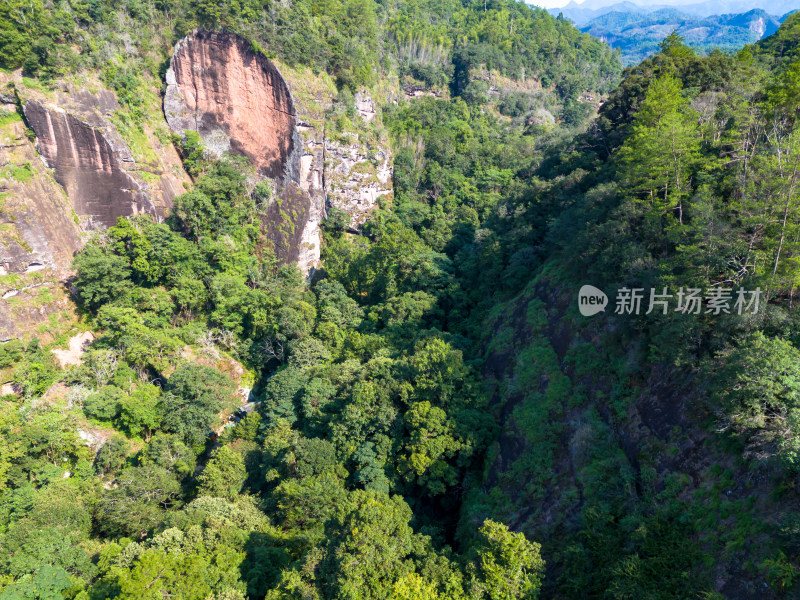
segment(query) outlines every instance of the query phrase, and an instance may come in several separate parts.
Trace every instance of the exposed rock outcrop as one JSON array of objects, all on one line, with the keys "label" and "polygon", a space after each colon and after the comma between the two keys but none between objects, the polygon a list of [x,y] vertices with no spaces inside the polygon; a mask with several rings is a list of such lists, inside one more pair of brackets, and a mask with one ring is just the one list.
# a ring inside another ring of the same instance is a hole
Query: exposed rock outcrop
[{"label": "exposed rock outcrop", "polygon": [[355,94],[354,107],[360,121],[352,131],[342,133],[336,136],[325,135],[325,171],[324,176],[326,196],[329,204],[348,213],[352,228],[361,226],[378,204],[379,198],[390,195],[392,191],[392,157],[389,142],[381,128],[375,104],[369,90],[360,90]]},{"label": "exposed rock outcrop", "polygon": [[356,93],[354,98],[355,108],[361,118],[368,122],[372,121],[375,117],[377,113],[373,100],[368,91],[364,90]]},{"label": "exposed rock outcrop", "polygon": [[227,150],[249,157],[262,176],[298,181],[299,139],[296,128],[296,114],[293,101],[287,85],[275,66],[264,56],[256,51],[241,37],[230,34],[201,31],[181,40],[176,47],[166,75],[167,87],[164,103],[165,116],[171,128],[181,133],[192,129],[200,134],[207,149],[219,155]]},{"label": "exposed rock outcrop", "polygon": [[126,148],[113,145],[101,130],[61,110],[47,108],[34,100],[25,103],[25,116],[36,133],[38,149],[46,165],[54,170],[56,180],[64,187],[76,213],[80,216],[88,217],[90,226],[112,226],[118,217],[144,213],[158,215],[158,210],[141,186],[122,166],[122,160],[132,161]]},{"label": "exposed rock outcrop", "polygon": [[217,156],[230,152],[246,156],[256,168],[259,175],[275,180],[278,197],[268,211],[263,225],[278,259],[284,263],[295,262],[306,272],[316,267],[320,259],[319,226],[324,210],[323,181],[312,173],[315,156],[304,154],[294,102],[288,86],[275,65],[240,37],[232,34],[198,31],[177,43],[166,75],[167,87],[164,102],[164,113],[170,128],[181,135],[190,130],[198,132],[207,151]]},{"label": "exposed rock outcrop", "polygon": [[297,262],[302,270],[309,271],[318,265],[320,257],[320,223],[326,212],[326,205],[341,208],[350,215],[352,227],[360,226],[376,205],[378,198],[391,192],[392,161],[388,141],[376,132],[380,129],[379,112],[368,90],[359,90],[355,97],[356,122],[352,131],[340,132],[333,139],[327,132],[326,114],[333,104],[337,89],[322,77],[282,66],[288,75],[286,80],[274,63],[252,48],[250,43],[235,34],[198,31],[177,43],[166,77],[167,87],[164,103],[164,112],[171,129],[176,132],[198,131],[208,152],[218,156],[228,151],[248,157],[260,175],[275,180],[278,193],[278,206],[272,206],[263,224],[279,259],[284,262]]},{"label": "exposed rock outcrop", "polygon": [[[61,188],[52,178],[38,159],[33,146],[25,135],[25,126],[21,119],[0,127],[0,163],[3,167],[0,177],[0,276],[11,274],[22,274],[39,271],[44,268],[59,269],[69,265],[74,252],[79,249],[81,242],[81,229],[73,217],[71,204]],[[0,296],[14,290],[0,286]]]},{"label": "exposed rock outcrop", "polygon": [[[23,337],[35,331],[40,336],[56,335],[74,319],[68,290],[63,283],[70,274],[71,261],[88,237],[89,231],[113,225],[118,217],[146,212],[160,219],[171,205],[174,196],[184,191],[188,177],[172,144],[160,142],[156,132],[160,124],[148,122],[140,129],[134,126],[122,132],[133,139],[130,147],[115,125],[120,107],[115,95],[93,79],[81,83],[94,91],[61,82],[52,89],[28,85],[19,72],[0,74],[2,120],[0,124],[0,339]],[[36,134],[31,137],[22,115]]]},{"label": "exposed rock outcrop", "polygon": [[334,141],[326,141],[326,190],[330,204],[344,211],[350,216],[351,226],[361,226],[375,208],[380,197],[389,195],[392,191],[392,157],[388,150],[388,144],[379,148],[372,148],[359,142],[357,138],[350,143],[341,143]]},{"label": "exposed rock outcrop", "polygon": [[187,180],[174,149],[164,147],[154,139],[147,140],[153,147],[148,149],[154,158],[148,163],[137,162],[128,145],[111,122],[111,115],[120,108],[113,92],[101,88],[95,93],[67,86],[49,97],[30,90],[20,90],[25,117],[36,134],[36,147],[45,165],[53,170],[55,178],[65,189],[74,211],[81,219],[81,225],[85,230],[112,226],[118,217],[146,213],[161,219],[172,204],[172,198],[184,191],[183,184]]}]

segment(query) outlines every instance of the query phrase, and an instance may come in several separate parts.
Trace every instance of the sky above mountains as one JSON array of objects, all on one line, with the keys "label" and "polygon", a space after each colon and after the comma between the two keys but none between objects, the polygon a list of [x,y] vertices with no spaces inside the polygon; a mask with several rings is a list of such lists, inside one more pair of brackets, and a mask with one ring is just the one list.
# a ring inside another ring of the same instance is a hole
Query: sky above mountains
[{"label": "sky above mountains", "polygon": [[[664,7],[676,7],[698,9],[697,12],[705,12],[709,14],[716,14],[745,12],[754,8],[761,8],[772,14],[780,15],[795,9],[800,9],[800,0],[712,0],[708,1],[688,0],[638,0],[633,3],[646,10]],[[596,10],[620,3],[620,0],[534,0],[527,3],[549,9],[563,7]]]},{"label": "sky above mountains", "polygon": [[[539,6],[545,8],[556,8],[563,7],[569,4],[573,4],[585,8],[599,8],[616,3],[619,0],[610,0],[609,2],[605,2],[594,0],[585,0],[582,2],[575,2],[575,0],[535,0],[527,3],[535,6]],[[642,1],[635,3],[641,6],[660,5],[666,4],[655,0],[640,0]]]},{"label": "sky above mountains", "polygon": [[657,51],[661,42],[670,32],[675,31],[684,38],[686,44],[702,54],[716,48],[729,52],[737,50],[775,32],[784,18],[793,11],[800,9],[800,0],[526,0],[541,3],[553,16],[562,15],[582,31],[591,35],[620,50],[624,64],[635,64]]}]

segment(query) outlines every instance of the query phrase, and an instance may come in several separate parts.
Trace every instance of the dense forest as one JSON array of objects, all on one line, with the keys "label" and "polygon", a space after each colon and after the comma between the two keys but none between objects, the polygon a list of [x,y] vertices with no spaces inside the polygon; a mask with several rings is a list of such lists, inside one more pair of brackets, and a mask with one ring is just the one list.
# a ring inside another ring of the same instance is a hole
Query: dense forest
[{"label": "dense forest", "polygon": [[[60,2],[4,0],[0,4],[0,64],[46,89],[72,73],[95,73],[121,100],[120,118],[133,129],[146,120],[175,42],[195,28],[234,30],[267,56],[333,76],[338,92],[333,115],[353,116],[355,90],[393,76],[437,93],[379,107],[394,150],[394,193],[355,234],[334,208],[323,223],[323,267],[311,277],[276,260],[259,225],[273,193],[240,156],[212,157],[194,136],[173,139],[193,182],[162,223],[140,214],[93,236],[74,260],[71,285],[84,322],[97,336],[79,364],[62,369],[37,337],[0,344],[0,367],[12,374],[17,393],[0,398],[0,600],[207,599],[442,599],[583,598],[634,599],[795,597],[800,557],[800,341],[794,295],[800,279],[800,49],[800,14],[789,18],[775,35],[734,54],[697,55],[675,34],[663,41],[658,54],[622,72],[617,54],[563,20],[511,0],[316,1],[102,0]],[[757,314],[579,315],[575,295],[584,282],[603,288],[763,289],[763,307]],[[78,433],[80,418],[114,430],[95,456]],[[476,69],[517,81],[537,80],[537,90],[494,92]],[[631,439],[655,398],[664,403],[650,430]],[[248,382],[256,410],[244,411],[236,379]],[[54,384],[67,391],[63,404],[45,400]],[[544,107],[555,116],[552,122],[532,118]],[[585,95],[603,96],[599,112]]]}]

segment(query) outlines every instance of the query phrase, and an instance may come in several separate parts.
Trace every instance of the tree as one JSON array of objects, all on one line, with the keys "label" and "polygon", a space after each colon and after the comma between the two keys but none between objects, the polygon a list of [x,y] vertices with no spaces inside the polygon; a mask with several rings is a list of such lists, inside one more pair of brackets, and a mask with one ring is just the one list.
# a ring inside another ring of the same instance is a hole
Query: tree
[{"label": "tree", "polygon": [[166,386],[167,394],[164,399],[164,413],[163,426],[165,430],[181,434],[188,444],[195,446],[201,445],[206,436],[219,422],[219,412],[232,404],[235,397],[235,386],[229,377],[213,368],[193,363],[182,363],[169,378]]},{"label": "tree", "polygon": [[12,403],[3,403],[0,407],[0,495],[7,488],[9,471],[17,460],[23,456],[25,449],[18,436],[12,436],[13,432],[17,431],[20,425],[20,418],[16,409]]},{"label": "tree", "polygon": [[661,212],[675,211],[679,224],[683,224],[684,202],[691,190],[691,179],[699,154],[700,139],[697,116],[682,93],[680,83],[673,75],[663,75],[651,83],[635,117],[631,133],[619,153],[619,160],[631,189],[645,192],[652,206]]},{"label": "tree", "polygon": [[344,505],[339,508],[336,520],[332,523],[328,534],[330,541],[326,558],[320,566],[320,574],[326,588],[326,597],[344,600],[362,600],[388,598],[393,592],[394,583],[402,576],[414,571],[414,564],[411,559],[421,542],[414,534],[409,524],[412,514],[407,504],[398,496],[391,497],[372,491],[357,490],[349,495]]},{"label": "tree", "polygon": [[544,573],[544,563],[540,555],[540,544],[533,542],[529,542],[522,533],[513,533],[504,525],[487,519],[480,529],[477,543],[473,551],[474,560],[469,566],[471,588],[476,597],[491,600],[509,600],[516,599],[535,600],[538,596]]},{"label": "tree", "polygon": [[661,53],[674,59],[685,60],[693,58],[695,53],[691,49],[683,43],[684,38],[677,33],[677,31],[672,31],[661,43],[659,46]]},{"label": "tree", "polygon": [[196,460],[195,454],[184,442],[180,435],[163,433],[159,432],[152,437],[142,453],[140,460],[143,465],[152,464],[170,471],[180,478],[184,478],[194,472]]},{"label": "tree", "polygon": [[244,600],[244,584],[239,581],[238,571],[244,555],[229,547],[205,549],[201,543],[194,547],[188,543],[183,547],[170,548],[171,551],[154,548],[145,550],[137,559],[131,569],[122,570],[118,575],[119,596],[120,600],[159,600],[169,596],[190,600],[204,600],[208,598],[218,598],[228,600]]},{"label": "tree", "polygon": [[24,354],[24,346],[20,340],[14,339],[1,344],[0,347],[0,368],[7,368],[23,358]]},{"label": "tree", "polygon": [[115,435],[102,446],[95,460],[95,466],[98,472],[103,475],[115,474],[125,465],[130,450],[130,446],[126,438],[120,435]]},{"label": "tree", "polygon": [[357,469],[352,476],[354,480],[368,490],[372,490],[388,494],[390,491],[390,483],[385,473],[385,468],[386,456],[380,456],[376,449],[375,444],[369,441],[363,443],[354,454],[352,459]]},{"label": "tree", "polygon": [[261,406],[261,410],[268,424],[272,424],[281,419],[285,419],[290,423],[297,421],[296,405],[300,398],[307,381],[307,377],[303,370],[293,365],[289,365],[270,377],[266,385],[264,399]]},{"label": "tree", "polygon": [[440,494],[445,492],[447,487],[456,484],[457,470],[448,462],[464,445],[455,437],[454,426],[443,409],[432,406],[430,402],[424,401],[413,404],[405,414],[404,419],[409,432],[409,436],[402,459],[407,469],[407,477],[414,479],[421,485],[427,487],[431,494]]},{"label": "tree", "polygon": [[416,396],[421,399],[425,399],[437,404],[444,406],[457,401],[465,402],[470,399],[463,389],[469,382],[470,376],[470,369],[464,364],[462,352],[453,348],[450,344],[440,338],[433,337],[419,341],[415,346],[414,353],[409,359],[409,366],[411,370]]},{"label": "tree", "polygon": [[96,572],[88,554],[80,546],[83,536],[70,531],[66,531],[52,525],[36,528],[29,520],[20,520],[0,539],[0,544],[4,557],[2,566],[4,571],[16,577],[21,577],[27,574],[33,574],[48,566],[56,567],[77,576],[90,577]]},{"label": "tree", "polygon": [[119,414],[121,409],[121,405],[126,396],[122,390],[113,385],[105,385],[97,392],[86,397],[83,404],[83,411],[89,418],[93,418],[101,421],[112,422]]},{"label": "tree", "polygon": [[425,581],[422,577],[415,573],[410,573],[401,577],[394,585],[392,594],[389,600],[438,600],[441,598],[437,592],[435,585]]},{"label": "tree", "polygon": [[139,384],[131,394],[123,398],[119,406],[119,414],[117,420],[120,426],[126,430],[132,436],[143,436],[147,441],[154,431],[158,429],[164,416],[161,390],[156,386],[149,384]]},{"label": "tree", "polygon": [[114,375],[119,364],[119,356],[117,352],[113,350],[103,349],[91,349],[84,353],[82,360],[83,364],[91,373],[97,386],[104,386]]},{"label": "tree", "polygon": [[243,457],[228,446],[222,446],[214,452],[198,479],[199,484],[198,495],[205,495],[233,500],[237,497],[241,490],[247,477]]},{"label": "tree", "polygon": [[104,304],[115,301],[125,296],[133,287],[131,279],[131,271],[127,261],[122,257],[95,245],[89,245],[73,259],[72,267],[78,272],[74,284],[82,301],[88,308],[95,310]]},{"label": "tree", "polygon": [[97,518],[101,529],[110,535],[143,536],[161,522],[165,510],[179,504],[180,486],[174,475],[165,469],[152,465],[129,467],[120,472],[115,480],[116,487],[103,493],[97,505]]},{"label": "tree", "polygon": [[45,565],[33,575],[27,575],[17,580],[0,592],[0,600],[65,600],[69,589],[74,585],[67,572],[60,568]]},{"label": "tree", "polygon": [[769,338],[760,331],[740,340],[738,344],[720,353],[715,362],[713,396],[721,405],[723,416],[721,427],[744,433],[750,442],[763,446],[765,442],[772,447],[772,451],[785,461],[786,465],[794,470],[800,469],[796,448],[796,440],[800,433],[800,352],[788,341],[778,338]]},{"label": "tree", "polygon": [[52,354],[41,347],[39,339],[34,336],[28,344],[25,350],[24,359],[18,363],[14,371],[14,381],[20,388],[24,397],[28,399],[40,396],[45,393],[56,380],[58,373]]}]

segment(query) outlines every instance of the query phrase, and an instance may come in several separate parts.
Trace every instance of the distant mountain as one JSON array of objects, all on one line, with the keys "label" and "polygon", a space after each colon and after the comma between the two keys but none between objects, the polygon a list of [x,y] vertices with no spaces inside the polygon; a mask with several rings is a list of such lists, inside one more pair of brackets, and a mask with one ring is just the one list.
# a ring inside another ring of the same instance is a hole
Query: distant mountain
[{"label": "distant mountain", "polygon": [[595,17],[579,29],[621,50],[623,61],[627,64],[635,63],[657,51],[660,42],[674,30],[685,38],[685,43],[701,52],[716,48],[727,50],[736,50],[749,43],[753,43],[776,32],[782,20],[760,9],[754,9],[740,14],[726,14],[698,17],[674,8],[663,8],[646,12],[614,11]]},{"label": "distant mountain", "polygon": [[800,0],[707,0],[703,2],[694,2],[683,4],[669,2],[671,6],[678,8],[684,13],[705,17],[724,14],[746,13],[754,9],[764,10],[774,15],[781,15],[800,8]]},{"label": "distant mountain", "polygon": [[632,1],[626,0],[587,0],[580,4],[573,0],[568,4],[561,8],[550,9],[549,12],[555,16],[560,14],[569,19],[579,27],[584,26],[594,19],[609,13],[616,12],[647,14],[666,8],[676,9],[685,14],[695,17],[709,17],[725,14],[745,14],[754,9],[760,9],[768,12],[773,15],[784,15],[800,8],[800,0],[707,0],[700,2],[693,0],[667,0],[657,5],[641,6]]},{"label": "distant mountain", "polygon": [[560,14],[569,19],[578,27],[585,25],[590,21],[596,18],[612,12],[625,13],[641,13],[648,12],[649,9],[637,5],[632,2],[628,1],[617,2],[603,7],[595,7],[587,6],[588,2],[582,4],[578,4],[573,1],[563,8],[551,9],[548,11],[555,16]]}]

